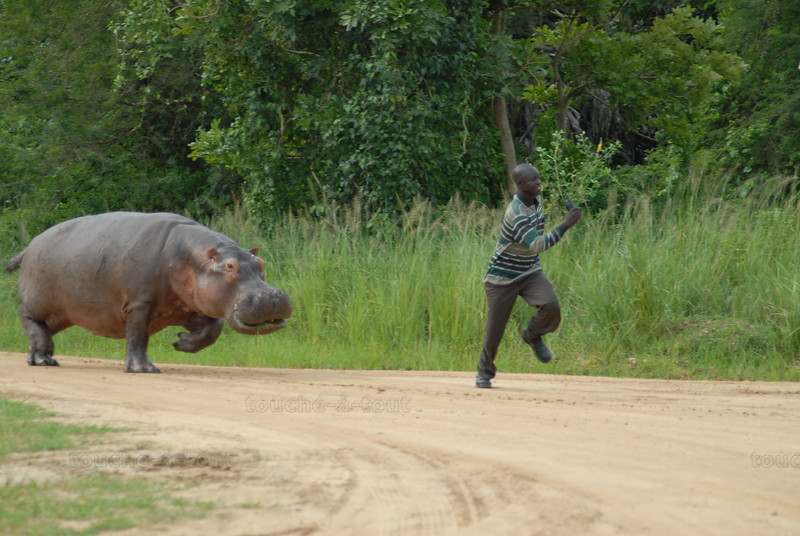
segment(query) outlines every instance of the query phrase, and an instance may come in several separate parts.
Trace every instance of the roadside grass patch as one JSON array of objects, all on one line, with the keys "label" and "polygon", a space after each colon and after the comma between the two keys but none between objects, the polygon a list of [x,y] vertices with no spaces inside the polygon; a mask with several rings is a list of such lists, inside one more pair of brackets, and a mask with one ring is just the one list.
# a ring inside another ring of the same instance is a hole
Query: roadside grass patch
[{"label": "roadside grass patch", "polygon": [[40,482],[31,482],[0,487],[0,523],[9,534],[23,534],[34,536],[92,535],[111,530],[125,530],[137,527],[164,525],[185,518],[201,517],[211,505],[177,499],[168,495],[171,487],[168,483],[142,479],[128,479],[102,474],[97,474],[88,477]]},{"label": "roadside grass patch", "polygon": [[[0,525],[4,534],[24,534],[33,536],[92,535],[111,530],[124,530],[136,527],[163,525],[184,518],[202,517],[213,506],[209,503],[186,501],[172,497],[169,492],[178,488],[167,482],[150,479],[121,477],[99,473],[85,476],[4,482],[0,487]],[[56,414],[32,405],[0,396],[0,470],[8,469],[9,459],[16,453],[40,453],[76,449],[100,442],[109,434],[129,430],[117,427],[65,424],[54,421]]]},{"label": "roadside grass patch", "polygon": [[84,446],[93,442],[100,441],[103,435],[114,432],[126,431],[124,429],[105,426],[62,424],[51,420],[57,415],[33,405],[20,402],[0,396],[0,444],[0,463],[9,454],[15,452],[30,452],[62,450]]}]

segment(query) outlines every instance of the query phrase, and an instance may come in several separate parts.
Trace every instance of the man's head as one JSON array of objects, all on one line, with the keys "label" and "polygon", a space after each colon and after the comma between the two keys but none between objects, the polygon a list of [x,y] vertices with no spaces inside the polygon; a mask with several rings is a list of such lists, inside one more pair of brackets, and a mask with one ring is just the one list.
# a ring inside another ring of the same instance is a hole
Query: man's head
[{"label": "man's head", "polygon": [[533,166],[527,163],[523,163],[516,166],[512,171],[512,178],[516,185],[518,194],[525,200],[529,202],[541,194],[542,186],[538,170]]}]

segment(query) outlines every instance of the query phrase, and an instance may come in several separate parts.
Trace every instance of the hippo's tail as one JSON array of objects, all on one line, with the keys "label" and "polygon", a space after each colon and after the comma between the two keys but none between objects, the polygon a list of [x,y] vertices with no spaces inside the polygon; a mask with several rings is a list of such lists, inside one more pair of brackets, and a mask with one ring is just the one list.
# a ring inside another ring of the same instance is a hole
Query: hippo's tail
[{"label": "hippo's tail", "polygon": [[18,269],[21,266],[22,260],[26,250],[24,250],[18,254],[11,259],[7,265],[5,270],[8,274]]}]

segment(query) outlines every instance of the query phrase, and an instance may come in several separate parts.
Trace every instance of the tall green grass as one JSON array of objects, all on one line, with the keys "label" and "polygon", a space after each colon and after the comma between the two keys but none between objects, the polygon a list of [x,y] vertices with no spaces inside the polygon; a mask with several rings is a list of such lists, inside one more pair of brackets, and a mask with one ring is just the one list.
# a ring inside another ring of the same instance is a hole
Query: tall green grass
[{"label": "tall green grass", "polygon": [[[541,366],[517,335],[517,328],[533,311],[519,301],[498,354],[498,370],[670,378],[796,380],[800,378],[800,210],[796,196],[777,204],[770,194],[727,200],[704,188],[698,175],[677,200],[659,206],[646,194],[631,198],[601,214],[585,217],[558,245],[542,254],[542,264],[561,298],[564,320],[558,332],[545,338],[556,356],[553,364]],[[157,335],[151,343],[151,360],[157,363],[174,362],[279,367],[474,370],[482,343],[486,310],[482,279],[498,233],[503,208],[491,209],[456,199],[441,211],[420,200],[393,222],[366,229],[360,205],[328,208],[325,218],[285,217],[263,232],[250,227],[241,215],[228,212],[209,224],[248,247],[257,246],[267,263],[267,281],[288,291],[295,313],[285,330],[263,337],[244,337],[227,330],[215,346],[191,356],[171,350],[177,327]],[[125,343],[92,337],[73,328],[56,337],[57,353],[123,357]],[[0,314],[0,348],[23,351],[16,322],[12,322],[13,308],[9,303]],[[548,207],[553,225],[562,219],[559,206]],[[0,291],[8,295],[14,277],[4,276]],[[786,184],[776,184],[770,191],[783,192]]]}]

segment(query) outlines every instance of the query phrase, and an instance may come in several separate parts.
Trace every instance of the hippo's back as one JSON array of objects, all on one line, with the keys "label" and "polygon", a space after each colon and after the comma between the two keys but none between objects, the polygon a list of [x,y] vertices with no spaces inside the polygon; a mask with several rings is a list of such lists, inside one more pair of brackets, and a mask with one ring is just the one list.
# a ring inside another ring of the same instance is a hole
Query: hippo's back
[{"label": "hippo's back", "polygon": [[[175,214],[157,213],[113,212],[68,220],[49,229],[34,238],[24,252],[18,286],[19,298],[33,314],[43,317],[50,315],[64,317],[74,324],[82,325],[83,319],[88,316],[99,319],[106,315],[109,324],[123,325],[124,307],[133,300],[157,299],[159,293],[165,292],[168,257],[181,254],[171,245],[170,236],[178,228],[186,226],[212,231],[189,219]],[[92,331],[107,335],[105,326],[86,327]]]},{"label": "hippo's back", "polygon": [[53,276],[63,274],[71,278],[86,278],[90,273],[93,278],[102,278],[106,275],[117,276],[111,269],[127,263],[140,264],[162,256],[167,239],[174,228],[180,225],[200,225],[187,218],[174,214],[161,213],[153,214],[130,212],[114,212],[80,217],[57,224],[34,238],[25,251],[25,256],[22,262],[22,272],[26,277]]}]

